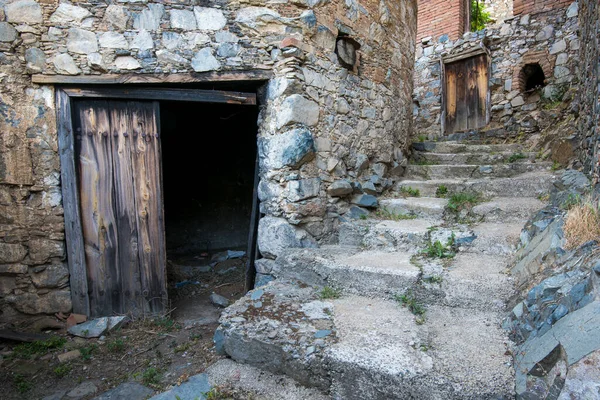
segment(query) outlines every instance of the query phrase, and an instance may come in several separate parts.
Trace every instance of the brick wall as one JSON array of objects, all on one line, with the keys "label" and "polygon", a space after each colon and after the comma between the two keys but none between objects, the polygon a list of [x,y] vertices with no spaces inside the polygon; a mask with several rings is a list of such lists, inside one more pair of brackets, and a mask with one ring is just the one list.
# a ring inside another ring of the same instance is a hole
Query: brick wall
[{"label": "brick wall", "polygon": [[436,38],[447,33],[451,40],[455,40],[461,36],[465,31],[465,27],[468,10],[468,0],[420,0],[418,4],[418,27],[417,40],[430,36]]},{"label": "brick wall", "polygon": [[513,7],[513,12],[515,16],[540,12],[563,8],[573,3],[573,0],[514,0]]}]

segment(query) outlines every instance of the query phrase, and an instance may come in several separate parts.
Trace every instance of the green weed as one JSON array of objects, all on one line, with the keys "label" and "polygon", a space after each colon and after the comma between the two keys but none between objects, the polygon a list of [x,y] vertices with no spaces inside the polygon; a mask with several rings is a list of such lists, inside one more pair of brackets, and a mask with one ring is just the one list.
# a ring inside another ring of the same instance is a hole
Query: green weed
[{"label": "green weed", "polygon": [[144,383],[150,385],[159,383],[161,375],[159,371],[155,368],[154,367],[150,367],[150,368],[145,369],[141,376]]},{"label": "green weed", "polygon": [[435,195],[438,198],[444,198],[447,196],[448,192],[448,188],[444,185],[441,185],[437,187]]},{"label": "green weed", "polygon": [[425,307],[418,302],[412,290],[407,290],[404,294],[400,295],[395,295],[394,297],[397,302],[404,306],[408,308],[410,312],[417,316],[422,316],[426,313]]},{"label": "green weed", "polygon": [[125,348],[125,342],[122,338],[118,338],[113,340],[112,340],[107,343],[107,347],[109,351],[114,353],[118,353],[122,352]]},{"label": "green weed", "polygon": [[20,358],[28,359],[35,355],[42,355],[47,354],[50,350],[59,349],[65,345],[67,341],[64,337],[54,336],[44,341],[37,341],[29,343],[24,343],[19,345],[14,348],[14,356]]},{"label": "green weed", "polygon": [[438,240],[434,242],[429,242],[425,250],[423,250],[422,254],[428,257],[433,258],[438,258],[442,259],[453,258],[456,254],[453,249],[455,241],[455,235],[453,232],[445,245]]},{"label": "green weed", "polygon": [[414,161],[414,165],[425,166],[437,165],[437,163],[433,161],[425,159],[426,158],[422,158]]},{"label": "green weed", "polygon": [[71,364],[63,364],[58,366],[53,370],[53,371],[55,375],[59,378],[61,378],[69,374],[69,373],[72,369],[73,368]]},{"label": "green weed", "polygon": [[527,158],[528,157],[524,154],[519,152],[517,153],[513,153],[507,160],[508,163],[513,163],[519,160]]},{"label": "green weed", "polygon": [[409,220],[416,219],[417,215],[397,213],[399,214],[393,213],[385,209],[380,209],[375,213],[376,217],[386,220],[400,221],[401,220]]},{"label": "green weed", "polygon": [[581,204],[582,204],[582,199],[580,195],[578,194],[570,193],[565,201],[561,204],[561,208],[566,210],[570,210],[572,208]]},{"label": "green weed", "polygon": [[90,346],[83,347],[79,349],[83,360],[86,361],[90,360],[93,354],[97,351],[99,345],[95,344],[91,344]]},{"label": "green weed", "polygon": [[422,143],[423,142],[427,141],[427,136],[423,135],[418,135],[417,140]]},{"label": "green weed", "polygon": [[332,288],[333,287],[325,286],[321,291],[319,295],[320,299],[337,299],[341,297],[341,290]]},{"label": "green weed", "polygon": [[443,281],[443,277],[440,275],[432,275],[423,279],[425,282],[430,283],[441,284]]},{"label": "green weed", "polygon": [[465,209],[469,209],[481,202],[481,198],[480,195],[475,193],[462,192],[460,193],[456,193],[450,196],[447,206],[448,209],[454,212],[459,212]]},{"label": "green weed", "polygon": [[408,187],[404,186],[400,188],[400,191],[401,195],[408,197],[420,197],[420,191],[419,189],[415,189],[411,187]]},{"label": "green weed", "polygon": [[552,167],[551,165],[551,170],[554,171],[556,171],[562,169],[562,165],[559,162],[555,161],[554,160]]},{"label": "green weed", "polygon": [[14,377],[14,383],[19,393],[23,394],[29,391],[33,388],[33,384],[22,375],[20,374],[15,374]]}]

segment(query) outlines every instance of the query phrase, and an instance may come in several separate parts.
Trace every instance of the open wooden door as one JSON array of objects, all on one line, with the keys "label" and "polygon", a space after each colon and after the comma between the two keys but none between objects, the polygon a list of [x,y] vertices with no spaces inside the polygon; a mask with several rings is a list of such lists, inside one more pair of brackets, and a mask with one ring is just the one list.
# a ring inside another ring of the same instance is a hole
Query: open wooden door
[{"label": "open wooden door", "polygon": [[488,107],[488,54],[480,54],[472,57],[444,64],[445,74],[444,96],[445,112],[445,135],[482,128],[487,125],[489,116]]},{"label": "open wooden door", "polygon": [[90,313],[92,317],[129,313],[137,314],[162,312],[167,305],[166,266],[159,129],[159,102],[104,100],[83,100],[75,102],[73,115],[75,163],[79,196],[81,224],[85,254]]}]

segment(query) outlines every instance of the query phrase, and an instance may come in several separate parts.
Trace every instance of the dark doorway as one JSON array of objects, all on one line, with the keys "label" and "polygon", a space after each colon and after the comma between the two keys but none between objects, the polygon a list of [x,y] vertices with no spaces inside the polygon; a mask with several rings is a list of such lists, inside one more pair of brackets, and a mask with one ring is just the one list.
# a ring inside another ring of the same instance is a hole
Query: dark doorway
[{"label": "dark doorway", "polygon": [[203,104],[180,102],[161,102],[162,159],[168,278],[171,298],[176,302],[180,298],[202,291],[202,285],[213,287],[225,284],[234,285],[229,289],[243,291],[247,247],[252,215],[257,135],[258,107],[245,105],[215,104]]},{"label": "dark doorway", "polygon": [[520,73],[520,79],[522,86],[522,90],[525,92],[530,92],[542,87],[545,86],[545,80],[546,78],[543,70],[539,63],[532,63],[530,64],[526,64],[522,69]]}]

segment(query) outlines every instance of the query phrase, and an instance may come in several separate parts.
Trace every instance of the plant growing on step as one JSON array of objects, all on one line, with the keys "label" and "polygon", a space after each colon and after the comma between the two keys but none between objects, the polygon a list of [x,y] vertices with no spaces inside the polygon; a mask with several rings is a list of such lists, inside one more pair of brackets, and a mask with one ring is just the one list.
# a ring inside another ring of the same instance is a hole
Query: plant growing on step
[{"label": "plant growing on step", "polygon": [[562,209],[567,210],[569,210],[576,206],[580,206],[583,202],[581,196],[578,194],[570,193],[565,201],[560,205]]},{"label": "plant growing on step", "polygon": [[33,386],[32,382],[27,379],[27,378],[20,374],[15,374],[14,377],[14,383],[19,393],[23,394],[31,390]]},{"label": "plant growing on step", "polygon": [[410,214],[397,213],[393,213],[385,209],[380,209],[375,213],[376,217],[381,218],[379,219],[398,221],[403,220],[410,220],[415,219],[418,217],[416,215]]},{"label": "plant growing on step", "polygon": [[423,280],[424,282],[435,284],[441,284],[443,281],[443,277],[440,275],[433,275],[423,278]]},{"label": "plant growing on step", "polygon": [[401,295],[394,295],[395,300],[401,304],[402,306],[407,307],[410,312],[416,316],[423,316],[426,311],[424,306],[419,303],[411,289],[410,289]]},{"label": "plant growing on step", "polygon": [[524,154],[520,152],[516,153],[513,153],[507,160],[508,163],[513,163],[519,160],[527,158],[528,157]]},{"label": "plant growing on step", "polygon": [[337,289],[327,286],[325,286],[321,291],[318,296],[322,299],[337,299],[341,297],[341,290]]},{"label": "plant growing on step", "polygon": [[405,197],[420,197],[420,191],[419,189],[415,189],[411,187],[403,186],[400,189],[400,193]]},{"label": "plant growing on step", "polygon": [[64,364],[57,366],[53,371],[55,375],[59,378],[61,378],[67,375],[72,369],[72,365],[70,364]]},{"label": "plant growing on step", "polygon": [[161,376],[160,372],[155,368],[154,367],[150,367],[146,369],[145,369],[143,373],[142,374],[142,382],[148,385],[155,385],[159,383]]},{"label": "plant growing on step", "polygon": [[421,143],[426,141],[427,139],[428,138],[424,135],[418,135],[418,139],[417,137],[418,142],[422,142]]},{"label": "plant growing on step", "polygon": [[551,170],[554,171],[556,171],[562,169],[562,165],[559,162],[555,161],[554,160],[552,167],[551,165]]},{"label": "plant growing on step", "polygon": [[454,241],[454,234],[453,237],[449,240],[447,244],[445,245],[438,240],[434,242],[429,242],[426,248],[423,252],[424,255],[431,258],[437,258],[444,259],[453,258],[456,254],[453,249]]},{"label": "plant growing on step", "polygon": [[479,194],[473,193],[463,192],[459,192],[461,193],[456,193],[450,196],[447,207],[450,211],[457,213],[465,209],[470,209],[476,205],[481,202],[481,198]]},{"label": "plant growing on step", "polygon": [[435,195],[438,198],[445,198],[448,194],[448,189],[445,185],[441,185],[437,187]]}]

